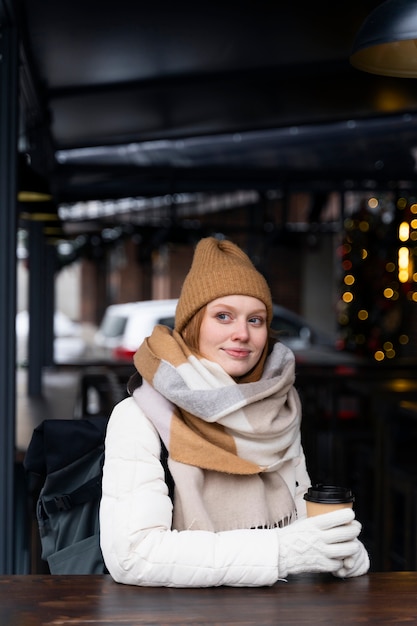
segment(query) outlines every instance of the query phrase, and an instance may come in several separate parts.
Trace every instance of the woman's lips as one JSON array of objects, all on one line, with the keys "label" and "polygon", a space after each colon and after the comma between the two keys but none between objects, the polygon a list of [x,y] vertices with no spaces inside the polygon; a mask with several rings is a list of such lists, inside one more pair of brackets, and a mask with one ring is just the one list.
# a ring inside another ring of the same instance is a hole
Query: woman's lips
[{"label": "woman's lips", "polygon": [[250,354],[250,350],[244,349],[238,349],[234,348],[232,349],[228,348],[224,348],[224,351],[230,356],[234,358],[243,359],[247,358]]}]

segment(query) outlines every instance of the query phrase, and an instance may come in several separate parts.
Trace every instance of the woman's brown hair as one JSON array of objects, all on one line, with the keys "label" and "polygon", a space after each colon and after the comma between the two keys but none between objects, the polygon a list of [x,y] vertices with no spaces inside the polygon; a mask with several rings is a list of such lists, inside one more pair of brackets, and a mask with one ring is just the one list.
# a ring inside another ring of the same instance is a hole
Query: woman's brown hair
[{"label": "woman's brown hair", "polygon": [[183,338],[185,342],[192,352],[199,354],[199,344],[200,330],[206,308],[206,304],[194,314],[185,327],[181,333]]}]

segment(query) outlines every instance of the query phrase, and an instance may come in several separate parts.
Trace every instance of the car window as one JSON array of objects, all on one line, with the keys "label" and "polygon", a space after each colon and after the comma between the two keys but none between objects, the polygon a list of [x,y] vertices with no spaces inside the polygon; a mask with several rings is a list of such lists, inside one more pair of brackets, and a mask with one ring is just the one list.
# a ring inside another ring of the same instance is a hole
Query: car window
[{"label": "car window", "polygon": [[170,317],[160,318],[157,323],[163,325],[167,326],[172,329],[174,328],[175,324],[175,316],[168,316]]},{"label": "car window", "polygon": [[284,319],[280,316],[274,315],[271,324],[272,329],[279,332],[280,336],[287,337],[300,337],[300,327],[297,325],[292,323],[288,320]]},{"label": "car window", "polygon": [[100,328],[100,331],[103,336],[111,338],[112,337],[117,337],[123,335],[126,326],[127,320],[127,316],[115,315],[106,315],[104,318]]}]

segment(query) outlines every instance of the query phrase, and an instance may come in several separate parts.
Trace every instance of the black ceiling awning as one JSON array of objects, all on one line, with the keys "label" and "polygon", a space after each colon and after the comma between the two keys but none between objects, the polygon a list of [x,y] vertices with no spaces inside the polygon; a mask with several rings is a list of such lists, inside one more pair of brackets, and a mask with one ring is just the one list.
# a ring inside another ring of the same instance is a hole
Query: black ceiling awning
[{"label": "black ceiling awning", "polygon": [[383,185],[390,181],[415,180],[415,162],[417,87],[415,81],[370,75],[351,68],[348,60],[354,38],[363,20],[380,2],[357,0],[319,3],[259,1],[194,3],[157,0],[152,4],[129,0],[121,0],[116,4],[76,0],[19,0],[19,17],[22,40],[21,98],[24,121],[22,135],[33,162],[47,173],[57,202],[156,195],[176,191],[214,191],[241,188],[269,188],[286,184],[342,188],[348,179],[358,185],[371,178]]}]

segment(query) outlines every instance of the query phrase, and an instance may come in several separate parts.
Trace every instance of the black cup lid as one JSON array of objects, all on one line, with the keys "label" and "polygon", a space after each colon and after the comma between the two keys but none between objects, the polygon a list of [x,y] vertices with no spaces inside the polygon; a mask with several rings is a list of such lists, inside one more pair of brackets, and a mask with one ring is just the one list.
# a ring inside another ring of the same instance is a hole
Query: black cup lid
[{"label": "black cup lid", "polygon": [[308,489],[307,493],[304,495],[304,499],[311,502],[335,504],[354,502],[354,496],[352,491],[350,488],[330,485],[316,484]]}]

